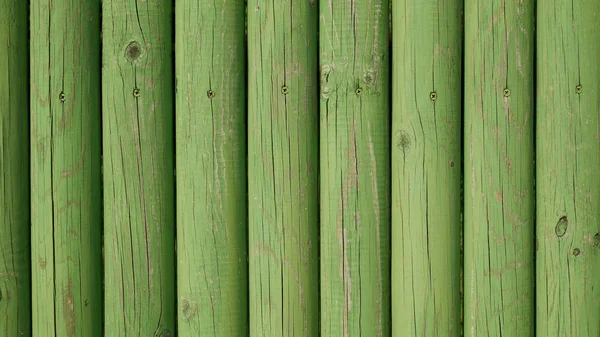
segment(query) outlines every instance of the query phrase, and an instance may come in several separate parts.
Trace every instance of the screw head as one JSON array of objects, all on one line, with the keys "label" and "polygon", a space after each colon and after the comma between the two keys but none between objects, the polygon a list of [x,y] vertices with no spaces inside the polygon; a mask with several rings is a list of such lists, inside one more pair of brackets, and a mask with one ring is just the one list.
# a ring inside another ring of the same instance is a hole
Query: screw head
[{"label": "screw head", "polygon": [[506,88],[503,91],[503,92],[504,97],[508,97],[512,94],[511,93],[510,89]]},{"label": "screw head", "polygon": [[431,92],[430,95],[430,99],[433,103],[434,102],[436,101],[438,97],[436,92]]},{"label": "screw head", "polygon": [[576,88],[576,92],[577,94],[581,94],[582,92],[582,85],[577,85]]},{"label": "screw head", "polygon": [[282,85],[281,92],[285,95],[287,95],[289,92],[289,90],[287,86],[285,84],[283,87]]},{"label": "screw head", "polygon": [[66,100],[66,96],[64,92],[62,92],[59,94],[59,98],[61,102],[65,102]]},{"label": "screw head", "polygon": [[139,88],[135,88],[133,91],[133,96],[137,98],[141,96],[141,93]]},{"label": "screw head", "polygon": [[363,89],[359,87],[358,86],[355,90],[355,94],[358,96],[361,96],[363,91]]},{"label": "screw head", "polygon": [[215,92],[211,90],[208,90],[207,93],[207,97],[211,99],[215,97]]}]

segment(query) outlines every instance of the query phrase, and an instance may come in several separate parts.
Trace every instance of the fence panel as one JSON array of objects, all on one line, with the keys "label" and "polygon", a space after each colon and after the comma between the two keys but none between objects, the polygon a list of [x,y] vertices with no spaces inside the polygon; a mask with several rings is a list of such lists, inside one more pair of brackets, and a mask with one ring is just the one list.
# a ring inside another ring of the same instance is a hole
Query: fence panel
[{"label": "fence panel", "polygon": [[393,83],[392,185],[392,316],[394,336],[459,336],[459,315],[461,307],[459,282],[460,278],[461,145],[462,46],[463,34],[462,0],[398,0],[393,3]]},{"label": "fence panel", "polygon": [[600,177],[598,170],[600,166],[600,51],[600,2],[591,0],[567,2],[545,0],[538,2],[538,38],[537,67],[538,71],[536,152],[537,188],[537,336],[552,337],[584,337],[600,335],[600,224]]},{"label": "fence panel", "polygon": [[235,337],[248,335],[247,223],[246,118],[245,13],[245,2],[240,0],[220,2],[189,0],[176,2],[176,87],[177,109],[176,113],[177,249],[178,336],[210,336]]},{"label": "fence panel", "polygon": [[534,215],[534,51],[535,44],[534,22],[534,0],[515,2],[506,1],[498,3],[481,0],[467,0],[465,5],[464,166],[464,276],[464,336],[534,336],[535,291],[534,252]]},{"label": "fence panel", "polygon": [[273,1],[253,0],[248,2],[248,172],[250,337],[265,336],[279,337],[288,336],[317,336],[319,311],[318,216],[318,71],[317,53],[318,39],[318,3],[313,0],[303,1]]},{"label": "fence panel", "polygon": [[19,0],[0,0],[0,70],[0,134],[0,336],[31,336],[30,255],[30,220],[29,203],[30,199],[29,158],[29,126],[28,122],[29,100],[29,44],[27,36],[28,27],[27,2]]},{"label": "fence panel", "polygon": [[175,260],[174,237],[175,227],[174,204],[174,129],[172,10],[172,0],[152,0],[141,2],[134,0],[103,0],[103,52],[102,91],[103,114],[104,237],[105,285],[105,336],[145,336],[166,337],[175,335]]},{"label": "fence panel", "polygon": [[320,2],[320,202],[321,321],[322,336],[390,336],[390,320],[389,183],[390,179],[389,138],[389,1],[348,1],[328,0]]}]

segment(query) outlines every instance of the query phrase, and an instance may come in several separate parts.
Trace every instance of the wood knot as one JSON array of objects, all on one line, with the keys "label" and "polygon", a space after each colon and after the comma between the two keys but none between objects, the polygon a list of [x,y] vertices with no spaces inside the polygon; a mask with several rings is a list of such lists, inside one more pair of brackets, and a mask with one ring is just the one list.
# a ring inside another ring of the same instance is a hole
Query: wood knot
[{"label": "wood knot", "polygon": [[411,142],[411,138],[409,134],[406,131],[402,130],[398,130],[396,133],[396,142],[397,148],[401,150],[406,153],[410,150]]},{"label": "wood knot", "polygon": [[134,41],[133,40],[126,48],[126,55],[127,59],[131,62],[134,61],[140,57],[141,53],[141,47],[138,42]]},{"label": "wood knot", "polygon": [[185,319],[188,320],[194,316],[196,314],[197,310],[197,304],[194,302],[182,297],[181,306],[182,312]]},{"label": "wood knot", "polygon": [[556,234],[559,238],[565,235],[566,232],[568,227],[568,221],[567,216],[562,216],[559,220],[557,224],[556,223],[555,232]]}]

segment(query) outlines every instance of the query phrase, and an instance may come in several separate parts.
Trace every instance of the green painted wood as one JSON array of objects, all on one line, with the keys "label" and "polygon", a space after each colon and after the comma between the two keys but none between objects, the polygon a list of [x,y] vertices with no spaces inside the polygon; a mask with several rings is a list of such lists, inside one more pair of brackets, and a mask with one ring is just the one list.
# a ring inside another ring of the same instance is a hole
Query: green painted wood
[{"label": "green painted wood", "polygon": [[250,337],[317,336],[319,332],[318,320],[319,314],[318,210],[318,59],[318,4],[313,1],[273,1],[253,0],[248,3],[248,158],[249,240],[249,281]]},{"label": "green painted wood", "polygon": [[537,51],[537,127],[536,131],[537,211],[537,336],[552,337],[584,337],[600,335],[600,233],[600,188],[600,176],[597,171],[600,166],[600,71],[600,36],[598,32],[600,28],[600,2],[592,0],[578,0],[569,2],[547,0],[538,2]]},{"label": "green painted wood", "polygon": [[392,182],[392,305],[393,337],[442,336],[452,337],[460,335],[460,260],[461,126],[463,3],[458,0],[396,0],[393,4],[393,65]]},{"label": "green painted wood", "polygon": [[465,256],[464,267],[465,282],[464,291],[464,336],[512,336],[525,337],[534,335],[535,286],[534,241],[535,224],[534,185],[534,14],[534,0],[512,1],[466,0],[465,5],[465,23],[464,166],[464,252]]},{"label": "green painted wood", "polygon": [[247,207],[246,128],[245,5],[243,0],[221,2],[186,0],[176,2],[176,98],[177,236],[177,250],[178,336],[197,336],[236,337],[248,335]]},{"label": "green painted wood", "polygon": [[33,335],[39,336],[102,336],[102,298],[101,215],[102,211],[100,135],[100,1],[32,0],[31,6],[31,234]]},{"label": "green painted wood", "polygon": [[19,0],[0,0],[0,337],[31,336],[30,267],[29,156],[27,152],[29,140],[28,114],[29,110],[29,55],[27,2]]},{"label": "green painted wood", "polygon": [[173,4],[171,0],[150,0],[142,2],[134,0],[102,0],[103,49],[102,86],[103,120],[104,233],[105,283],[105,336],[143,336],[166,337],[175,335],[175,279],[174,150],[173,50],[172,25]]},{"label": "green painted wood", "polygon": [[390,172],[389,141],[390,128],[389,105],[389,1],[361,1],[329,0],[320,2],[320,71],[321,75],[320,118],[320,212],[321,233],[320,237],[321,285],[321,336],[390,336],[390,218],[389,214]]}]

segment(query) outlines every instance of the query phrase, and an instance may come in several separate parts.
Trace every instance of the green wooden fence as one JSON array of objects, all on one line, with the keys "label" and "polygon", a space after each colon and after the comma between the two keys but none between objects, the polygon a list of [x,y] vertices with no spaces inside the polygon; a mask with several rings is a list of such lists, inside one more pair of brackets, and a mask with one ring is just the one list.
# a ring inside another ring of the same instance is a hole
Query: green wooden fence
[{"label": "green wooden fence", "polygon": [[254,336],[475,337],[597,337],[600,332],[600,0],[309,0],[305,1],[109,0],[0,0],[0,337]]}]

